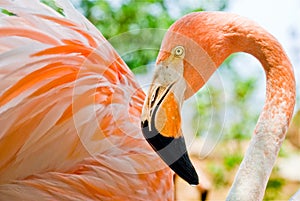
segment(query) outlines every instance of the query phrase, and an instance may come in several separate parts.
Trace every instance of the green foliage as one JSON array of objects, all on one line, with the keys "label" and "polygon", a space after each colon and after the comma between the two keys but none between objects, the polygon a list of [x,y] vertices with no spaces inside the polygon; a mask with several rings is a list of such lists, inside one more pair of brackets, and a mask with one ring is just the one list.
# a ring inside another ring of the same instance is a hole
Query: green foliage
[{"label": "green foliage", "polygon": [[264,200],[268,201],[269,200],[274,200],[278,199],[279,196],[282,189],[285,184],[285,180],[283,178],[279,177],[271,177],[268,182],[265,194]]},{"label": "green foliage", "polygon": [[274,189],[279,190],[279,187],[280,189],[283,185],[285,183],[283,178],[272,178],[268,181],[267,188],[272,189],[270,188]]},{"label": "green foliage", "polygon": [[[197,132],[200,136],[208,130],[208,125],[213,124],[213,128],[209,130],[209,136],[220,135],[221,130],[225,133],[224,139],[236,139],[241,140],[249,137],[251,134],[258,117],[258,112],[250,109],[249,106],[255,97],[255,90],[257,87],[257,78],[253,76],[243,77],[240,76],[234,65],[235,59],[239,59],[237,55],[232,55],[224,61],[219,71],[221,76],[225,77],[227,89],[222,86],[207,83],[209,84],[205,87],[210,90],[201,90],[197,95],[197,104],[196,102],[197,113],[195,116],[195,124],[197,127]],[[226,116],[222,115],[226,111],[227,119],[225,125],[224,122]]]},{"label": "green foliage", "polygon": [[233,97],[241,100],[238,102],[245,102],[249,97],[252,93],[255,88],[255,84],[257,80],[255,78],[251,77],[251,78],[243,80],[239,79],[236,79],[235,87],[234,89],[236,93],[234,95],[237,97]]},{"label": "green foliage", "polygon": [[297,112],[293,117],[292,122],[294,124],[295,124],[296,127],[300,128],[300,110],[298,111]]},{"label": "green foliage", "polygon": [[222,100],[224,99],[222,91],[220,88],[211,86],[207,86],[199,91],[196,95],[196,111],[193,124],[195,126],[193,127],[197,129],[197,136],[199,136],[203,135],[207,132],[209,132],[208,134],[212,137],[216,139],[222,128],[223,123],[223,119],[222,112],[220,112],[223,108],[223,104]]},{"label": "green foliage", "polygon": [[[154,62],[159,50],[162,39],[165,32],[176,19],[187,13],[195,11],[202,11],[207,9],[216,10],[222,10],[226,8],[227,2],[229,0],[221,0],[217,1],[205,0],[200,1],[195,5],[191,5],[184,2],[170,2],[166,0],[145,0],[141,1],[133,0],[71,0],[75,7],[93,23],[109,41],[114,47],[132,70],[136,73],[141,73],[146,72],[146,68],[144,66]],[[63,14],[63,11],[57,7],[53,0],[40,0],[62,14]],[[155,29],[150,31],[149,28]]]},{"label": "green foliage", "polygon": [[[218,10],[226,8],[227,0],[214,1],[206,0],[200,1],[201,3],[196,6],[188,5],[183,2],[169,3],[165,0],[142,0],[144,1],[128,0],[77,0],[78,7],[82,12],[102,33],[111,43],[116,49],[131,69],[137,69],[150,63],[154,62],[159,50],[164,33],[177,18],[171,17],[175,10],[178,17],[193,11],[200,11],[212,7]],[[133,70],[137,73],[145,72],[146,67],[141,69]],[[148,28],[162,30],[158,32],[156,31],[143,31]],[[119,36],[125,33],[126,40]],[[116,37],[119,39],[111,41],[111,39]]]},{"label": "green foliage", "polygon": [[278,156],[281,157],[288,157],[289,154],[287,148],[286,141],[283,141],[283,142],[279,151],[279,152]]},{"label": "green foliage", "polygon": [[88,0],[80,1],[80,6],[89,20],[100,29],[103,35],[108,38],[132,30],[148,28],[168,28],[173,21],[169,16],[164,5],[163,1],[132,1],[134,0],[126,1],[121,1],[119,5],[113,6],[110,1],[102,0],[96,0],[92,1]]},{"label": "green foliage", "polygon": [[211,175],[212,175],[214,185],[218,188],[220,188],[225,185],[227,184],[227,180],[226,180],[224,172],[225,172],[224,168],[222,166],[215,163],[209,163],[208,165],[207,163],[208,170],[210,174]]},{"label": "green foliage", "polygon": [[[143,1],[135,1],[131,0],[127,1],[119,1],[119,5],[112,4],[112,1],[104,0],[85,0],[80,1],[80,5],[85,15],[102,33],[109,40],[114,37],[120,37],[116,42],[112,41],[111,43],[116,49],[131,69],[140,67],[154,61],[158,53],[158,52],[163,35],[156,35],[149,33],[146,37],[152,36],[152,39],[146,40],[144,39],[145,35],[140,34],[138,30],[153,28],[167,29],[174,21],[168,14],[163,1],[155,1],[151,0]],[[153,50],[148,51],[149,48],[145,47],[139,49],[137,48],[141,43],[138,42],[142,40],[144,46],[151,46]],[[125,40],[118,35],[126,33],[126,38]],[[143,72],[141,69],[135,72]],[[124,49],[128,50],[126,52],[122,51]]]},{"label": "green foliage", "polygon": [[43,3],[46,4],[51,7],[59,13],[63,15],[63,10],[57,6],[54,0],[39,0]]},{"label": "green foliage", "polygon": [[240,164],[243,158],[243,154],[242,156],[241,153],[237,153],[233,154],[229,154],[224,157],[224,166],[226,169],[227,170],[232,170]]},{"label": "green foliage", "polygon": [[0,12],[6,15],[14,15],[14,14],[10,12],[5,9],[0,8]]}]

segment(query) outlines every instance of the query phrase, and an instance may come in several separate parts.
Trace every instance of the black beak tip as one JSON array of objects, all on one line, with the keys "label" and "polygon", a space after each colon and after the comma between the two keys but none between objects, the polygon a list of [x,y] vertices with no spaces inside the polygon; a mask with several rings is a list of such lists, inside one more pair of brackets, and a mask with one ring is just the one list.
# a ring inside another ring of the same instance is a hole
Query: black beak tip
[{"label": "black beak tip", "polygon": [[189,181],[187,181],[190,185],[195,186],[199,184],[199,182],[198,175],[197,175]]},{"label": "black beak tip", "polygon": [[199,183],[198,176],[195,169],[190,160],[188,155],[183,137],[176,138],[166,137],[162,136],[155,128],[152,124],[152,131],[149,130],[148,120],[141,122],[142,131],[144,136],[148,142],[152,147],[165,162],[175,173],[191,185],[198,185]]},{"label": "black beak tip", "polygon": [[185,154],[181,156],[178,160],[173,163],[174,164],[169,165],[171,169],[183,179],[191,185],[198,185],[199,183],[199,181],[197,173],[188,156],[186,152]]},{"label": "black beak tip", "polygon": [[199,181],[197,173],[196,175],[195,175],[189,179],[186,180],[189,184],[195,186],[199,184]]}]

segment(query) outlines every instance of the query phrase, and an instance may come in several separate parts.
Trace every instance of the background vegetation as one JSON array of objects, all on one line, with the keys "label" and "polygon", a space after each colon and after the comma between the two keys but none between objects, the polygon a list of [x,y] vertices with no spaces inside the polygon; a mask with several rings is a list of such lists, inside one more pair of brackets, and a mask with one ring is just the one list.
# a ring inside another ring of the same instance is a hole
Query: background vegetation
[{"label": "background vegetation", "polygon": [[[102,33],[107,39],[111,40],[112,44],[123,57],[125,61],[131,69],[135,69],[155,61],[163,36],[164,32],[178,17],[190,12],[197,11],[201,11],[213,6],[217,10],[221,10],[225,8],[227,4],[227,0],[221,0],[213,1],[209,0],[201,1],[196,5],[190,4],[186,1],[164,0],[76,0],[74,2],[81,11]],[[114,38],[125,33],[127,34],[124,38],[132,39],[129,41],[124,41],[114,40]],[[153,28],[160,29],[163,31],[153,33],[152,31],[148,32],[144,31],[141,34],[141,30]],[[142,42],[147,43],[143,45],[149,46],[151,47],[140,48]],[[124,49],[137,50],[129,52],[125,52]],[[138,72],[146,72],[140,70]]]}]

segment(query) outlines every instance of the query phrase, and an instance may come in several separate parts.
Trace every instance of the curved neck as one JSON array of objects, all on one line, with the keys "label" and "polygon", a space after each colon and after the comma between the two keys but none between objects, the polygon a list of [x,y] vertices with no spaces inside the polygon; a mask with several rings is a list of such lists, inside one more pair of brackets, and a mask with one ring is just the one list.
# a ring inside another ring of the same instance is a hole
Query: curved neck
[{"label": "curved neck", "polygon": [[[265,71],[267,80],[266,99],[263,111],[260,116],[253,135],[248,149],[236,176],[233,184],[228,196],[227,200],[262,200],[264,195],[266,185],[279,151],[281,144],[285,137],[286,132],[292,115],[295,102],[295,81],[292,66],[282,48],[275,38],[259,26],[251,21],[232,14],[216,12],[204,12],[200,13],[194,13],[186,16],[172,27],[172,31],[183,34],[191,38],[199,44],[207,53],[214,62],[217,67],[231,54],[235,52],[245,52],[253,55],[260,61]],[[199,88],[203,86],[194,86],[194,88]]]},{"label": "curved neck", "polygon": [[229,49],[246,52],[256,57],[261,63],[265,71],[267,80],[266,91],[266,101],[262,113],[261,113],[248,149],[236,176],[227,200],[236,200],[236,198],[241,198],[238,200],[262,200],[264,195],[265,189],[280,148],[285,136],[292,115],[295,102],[295,83],[294,76],[291,64],[282,47],[274,37],[255,24],[245,23],[239,25],[239,29],[232,28],[222,30],[227,33],[226,38]]}]

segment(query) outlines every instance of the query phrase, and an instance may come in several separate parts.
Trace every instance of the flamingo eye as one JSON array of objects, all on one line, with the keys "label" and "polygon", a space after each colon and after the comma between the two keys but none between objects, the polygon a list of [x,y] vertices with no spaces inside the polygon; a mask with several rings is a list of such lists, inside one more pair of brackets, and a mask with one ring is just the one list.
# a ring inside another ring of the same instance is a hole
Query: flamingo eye
[{"label": "flamingo eye", "polygon": [[184,47],[180,46],[177,46],[174,50],[174,52],[175,56],[179,56],[183,55],[184,51]]}]

